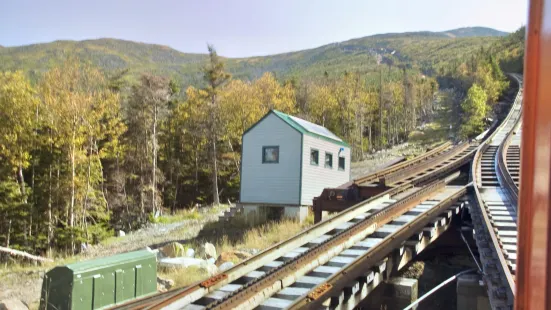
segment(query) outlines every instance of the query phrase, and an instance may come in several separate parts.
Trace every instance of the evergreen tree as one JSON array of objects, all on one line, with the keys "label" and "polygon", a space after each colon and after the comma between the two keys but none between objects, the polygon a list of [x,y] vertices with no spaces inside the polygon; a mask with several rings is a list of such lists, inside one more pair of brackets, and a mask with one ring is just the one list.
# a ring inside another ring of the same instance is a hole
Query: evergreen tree
[{"label": "evergreen tree", "polygon": [[213,202],[215,205],[219,205],[218,173],[218,160],[217,141],[219,137],[220,127],[220,110],[218,97],[220,89],[232,76],[224,70],[224,64],[220,59],[215,49],[212,45],[208,45],[209,57],[209,62],[203,69],[204,79],[207,84],[207,86],[205,90],[208,96],[209,104],[209,110],[207,122],[211,147],[212,173],[212,190]]}]

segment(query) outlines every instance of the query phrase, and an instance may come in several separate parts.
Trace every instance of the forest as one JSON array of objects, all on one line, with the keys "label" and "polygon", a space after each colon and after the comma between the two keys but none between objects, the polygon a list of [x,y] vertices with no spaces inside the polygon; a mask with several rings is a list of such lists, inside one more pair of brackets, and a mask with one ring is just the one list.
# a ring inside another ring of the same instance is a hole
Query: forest
[{"label": "forest", "polygon": [[[451,59],[412,65],[408,57],[372,56],[376,63],[368,73],[355,67],[350,70],[323,70],[323,74],[314,78],[286,76],[282,78],[269,71],[253,79],[233,78],[227,69],[225,58],[219,57],[213,46],[208,46],[208,55],[196,72],[202,83],[185,85],[173,77],[147,72],[129,80],[127,69],[108,71],[68,53],[62,62],[40,73],[14,70],[0,72],[0,245],[46,256],[79,252],[81,243],[96,243],[113,234],[116,229],[134,230],[149,222],[158,214],[196,206],[238,200],[241,138],[244,131],[272,109],[295,115],[326,127],[352,145],[353,160],[361,160],[366,154],[407,141],[412,132],[432,119],[439,90],[451,88],[460,117],[458,139],[466,139],[480,132],[500,95],[508,85],[504,70],[522,71],[524,29],[495,41],[491,45]],[[443,54],[452,55],[448,49]]]}]

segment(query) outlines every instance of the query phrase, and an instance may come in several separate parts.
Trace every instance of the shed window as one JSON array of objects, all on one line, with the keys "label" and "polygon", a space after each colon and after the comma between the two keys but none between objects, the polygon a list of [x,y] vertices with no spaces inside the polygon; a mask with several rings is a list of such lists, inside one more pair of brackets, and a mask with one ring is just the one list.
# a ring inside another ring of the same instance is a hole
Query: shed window
[{"label": "shed window", "polygon": [[310,161],[311,165],[319,166],[319,150],[315,149],[311,149],[310,154]]},{"label": "shed window", "polygon": [[333,165],[333,154],[331,153],[326,152],[325,155],[325,168],[329,168],[332,169]]},{"label": "shed window", "polygon": [[343,157],[339,157],[338,160],[338,169],[341,170],[345,170],[345,158]]},{"label": "shed window", "polygon": [[279,163],[279,146],[263,146],[262,151],[262,163]]}]

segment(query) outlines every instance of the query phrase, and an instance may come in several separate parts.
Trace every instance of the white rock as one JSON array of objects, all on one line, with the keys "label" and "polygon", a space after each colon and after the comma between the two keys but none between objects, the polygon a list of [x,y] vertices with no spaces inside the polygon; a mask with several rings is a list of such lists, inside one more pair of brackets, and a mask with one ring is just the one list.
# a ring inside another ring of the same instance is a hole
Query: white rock
[{"label": "white rock", "polygon": [[222,264],[218,267],[218,268],[220,272],[222,272],[232,268],[233,266],[234,268],[234,263],[232,262],[226,262]]},{"label": "white rock", "polygon": [[187,248],[185,254],[186,257],[194,257],[195,255],[195,250],[191,248]]},{"label": "white rock", "polygon": [[217,258],[217,255],[216,250],[213,244],[207,242],[207,243],[204,244],[204,251],[208,259],[209,258]]},{"label": "white rock", "polygon": [[17,299],[11,299],[1,300],[0,303],[0,310],[28,310],[28,307],[21,301]]},{"label": "white rock", "polygon": [[206,260],[207,262],[207,263],[211,264],[215,264],[216,260],[216,259],[212,257]]},{"label": "white rock", "polygon": [[204,270],[208,273],[209,276],[215,275],[218,271],[218,267],[216,265],[206,262],[202,264],[200,268]]},{"label": "white rock", "polygon": [[175,257],[173,258],[163,258],[159,259],[159,265],[163,267],[184,268],[186,268],[192,266],[201,266],[207,264],[206,260],[201,259],[186,257]]},{"label": "white rock", "polygon": [[185,250],[184,246],[177,242],[174,242],[167,244],[158,250],[163,253],[163,257],[177,257],[184,256],[185,254]]},{"label": "white rock", "polygon": [[143,249],[145,250],[155,254],[159,257],[158,258],[162,257],[162,254],[159,254],[159,250],[157,249],[154,250],[152,249],[148,246],[147,246]]},{"label": "white rock", "polygon": [[121,237],[125,236],[126,235],[124,231],[120,230],[118,232],[118,236]]},{"label": "white rock", "polygon": [[157,282],[158,290],[162,292],[166,291],[170,289],[174,286],[174,281],[170,279],[164,279],[160,277],[157,277]]}]

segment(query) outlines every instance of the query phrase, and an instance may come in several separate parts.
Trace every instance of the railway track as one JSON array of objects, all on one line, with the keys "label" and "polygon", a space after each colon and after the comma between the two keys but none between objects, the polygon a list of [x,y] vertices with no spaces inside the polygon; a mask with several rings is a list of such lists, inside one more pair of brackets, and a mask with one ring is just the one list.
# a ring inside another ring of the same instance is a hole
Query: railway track
[{"label": "railway track", "polygon": [[[333,290],[340,287],[336,285],[324,285],[334,274],[343,274],[344,270],[364,263],[366,256],[371,262],[365,266],[376,266],[366,271],[364,295],[369,290],[368,286],[375,287],[384,277],[385,271],[393,265],[400,265],[400,261],[390,263],[390,256],[397,247],[403,256],[408,245],[409,257],[419,252],[449,224],[453,216],[457,215],[463,206],[463,202],[455,203],[467,192],[464,186],[447,186],[443,180],[420,188],[411,188],[391,198],[386,195],[370,203],[368,208],[347,221],[343,221],[333,229],[288,252],[252,271],[232,282],[216,289],[190,304],[183,305],[178,296],[157,305],[152,309],[254,309],[284,309],[304,298],[310,300],[311,296],[317,296],[319,301],[326,294],[334,294]],[[358,291],[350,290],[349,296],[357,295],[360,291],[358,286]],[[359,276],[363,271],[354,271]],[[412,242],[406,244],[410,237]],[[429,210],[434,217],[428,215]],[[349,276],[353,274],[346,272]]]},{"label": "railway track", "polygon": [[522,131],[521,129],[522,125],[522,121],[520,121],[513,133],[511,140],[511,142],[508,147],[506,151],[506,166],[517,188],[519,188],[520,180],[520,152]]},{"label": "railway track", "polygon": [[380,179],[388,175],[404,169],[413,167],[423,162],[436,158],[441,154],[451,149],[453,146],[451,142],[445,142],[437,147],[426,152],[410,160],[405,161],[388,167],[367,175],[357,178],[350,182],[344,185],[356,184],[359,185],[377,185]]},{"label": "railway track", "polygon": [[[341,307],[352,308],[382,281],[401,268],[445,231],[459,218],[460,210],[473,199],[468,193],[472,192],[469,185],[450,185],[459,175],[459,169],[478,155],[480,163],[484,153],[485,171],[492,172],[487,161],[503,153],[503,148],[489,149],[490,142],[480,146],[475,142],[453,146],[447,143],[412,161],[401,163],[365,177],[354,180],[353,184],[382,184],[390,188],[378,195],[356,204],[294,236],[267,249],[221,274],[187,287],[148,297],[115,307],[121,309],[290,309],[308,308],[312,309]],[[475,185],[484,178],[485,185],[499,186],[500,175],[496,176],[497,181],[487,175],[475,179]],[[500,136],[501,125],[491,137]],[[511,116],[502,123],[508,125]],[[508,135],[504,134],[503,139],[507,140]]]},{"label": "railway track", "polygon": [[[379,283],[376,277],[383,277],[385,270],[392,270],[391,266],[401,267],[448,228],[465,203],[454,204],[466,193],[466,187],[445,186],[459,175],[458,169],[470,161],[476,150],[476,146],[462,144],[454,147],[447,145],[427,164],[408,172],[406,179],[397,176],[398,184],[383,193],[343,211],[331,218],[317,224],[305,231],[264,251],[224,273],[189,287],[149,297],[117,307],[121,309],[206,309],[272,307],[277,304],[288,306],[295,301],[290,297],[299,298],[298,292],[305,293],[345,266],[363,257],[371,248],[381,259],[370,277],[365,278],[373,282],[365,283],[365,289],[355,291],[355,297],[365,294]],[[388,240],[400,240],[400,244],[382,245],[387,243],[385,236],[390,236]],[[390,255],[398,248],[398,256]],[[415,229],[411,228],[412,223],[417,223]],[[401,258],[394,263],[391,258]],[[445,198],[454,196],[454,201]],[[394,237],[395,232],[400,238]]]},{"label": "railway track", "polygon": [[[522,93],[520,90],[507,117],[486,142],[481,145],[477,152],[473,161],[472,172],[474,184],[474,201],[478,208],[470,208],[478,247],[488,288],[490,301],[493,308],[512,308],[514,301],[515,279],[517,252],[517,209],[520,154],[520,140],[514,137],[514,129],[519,127],[521,116]],[[522,77],[515,75],[514,77],[522,88]]]},{"label": "railway track", "polygon": [[[353,246],[351,239],[359,242],[366,238],[368,233],[382,234],[382,231],[374,232],[375,227],[383,230],[396,229],[396,222],[390,223],[394,218],[406,215],[402,219],[414,220],[413,214],[405,214],[409,210],[402,210],[382,221],[380,216],[374,220],[375,213],[395,205],[402,206],[410,195],[431,195],[438,191],[444,190],[446,180],[451,181],[460,174],[454,171],[470,161],[476,151],[476,147],[464,144],[453,147],[447,144],[438,148],[441,159],[431,158],[432,162],[438,164],[427,166],[406,179],[402,179],[399,184],[380,194],[341,212],[335,216],[319,223],[291,238],[273,246],[227,271],[200,283],[187,287],[148,297],[115,307],[119,309],[198,309],[211,308],[222,300],[228,299],[236,291],[258,286],[256,282],[270,275],[271,270],[298,260],[303,261],[318,261],[317,265],[309,263],[307,270],[303,274],[306,278],[299,280],[296,285],[301,285],[301,281],[310,279],[306,274],[337,269],[324,267],[324,263],[333,264],[337,261],[345,262],[352,261],[353,257],[345,255],[352,253],[362,254]],[[450,225],[452,216],[456,216],[459,210],[457,206],[454,212],[442,211],[442,216],[433,223],[428,223],[429,227],[423,232],[425,227],[420,228],[414,240],[405,240],[400,253],[410,258],[420,251]],[[319,249],[335,242],[337,234],[343,243],[337,246],[346,253],[339,256],[335,251],[333,261],[311,260],[310,256],[327,251]],[[368,228],[362,229],[355,239],[348,236],[343,239],[343,233],[348,234],[355,223],[366,218],[370,221]],[[411,198],[408,208],[413,208],[422,202]],[[307,287],[296,289],[290,288],[281,294],[291,291],[304,291]],[[434,180],[440,180],[437,186],[433,184]],[[275,300],[267,298],[266,304]],[[409,260],[404,258],[402,266]],[[408,227],[408,223],[403,223],[403,227]],[[289,267],[280,267],[289,271]],[[235,308],[233,303],[229,308]],[[443,172],[448,174],[442,177]]]}]

